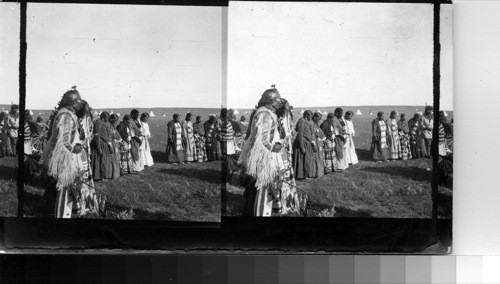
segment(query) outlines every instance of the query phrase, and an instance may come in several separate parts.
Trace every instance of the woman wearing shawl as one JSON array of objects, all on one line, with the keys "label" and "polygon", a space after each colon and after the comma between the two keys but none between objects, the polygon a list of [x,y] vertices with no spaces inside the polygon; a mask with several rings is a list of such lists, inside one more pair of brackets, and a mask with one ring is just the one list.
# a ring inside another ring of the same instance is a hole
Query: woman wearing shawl
[{"label": "woman wearing shawl", "polygon": [[232,111],[230,114],[226,108],[222,108],[221,111],[220,124],[219,122],[220,128],[220,135],[221,145],[222,159],[226,159],[228,155],[232,155],[235,154],[234,132],[231,121],[232,121]]},{"label": "woman wearing shawl", "polygon": [[335,150],[337,169],[340,170],[345,170],[349,167],[347,159],[347,147],[346,143],[347,141],[347,137],[346,124],[342,116],[343,112],[342,108],[336,108],[334,112],[335,116],[333,120],[333,125],[335,137]]},{"label": "woman wearing shawl", "polygon": [[149,114],[145,113],[142,113],[140,120],[142,130],[144,135],[143,140],[144,143],[143,148],[144,166],[145,166],[149,167],[154,165],[153,159],[151,154],[151,150],[149,140],[151,137],[151,135],[148,122],[149,118]]},{"label": "woman wearing shawl", "polygon": [[181,125],[179,121],[179,115],[174,113],[172,121],[168,122],[167,127],[167,161],[170,163],[184,163],[185,159],[185,154],[183,145],[183,141],[185,140]]},{"label": "woman wearing shawl", "polygon": [[114,179],[120,177],[121,168],[120,161],[120,143],[122,140],[121,136],[118,132],[116,128],[116,123],[118,119],[118,118],[115,114],[111,114],[109,119],[110,129],[110,138],[109,138],[112,143],[113,147],[112,162],[112,173],[111,178]]},{"label": "woman wearing shawl", "polygon": [[446,141],[446,134],[445,130],[444,125],[446,122],[446,118],[443,111],[439,111],[439,119],[438,138],[438,154],[441,156],[446,156],[448,151],[447,152]]},{"label": "woman wearing shawl", "polygon": [[355,132],[352,120],[353,115],[355,114],[351,111],[347,111],[344,117],[345,118],[346,126],[346,133],[347,137],[346,141],[347,151],[347,160],[348,164],[357,164],[358,162],[358,158],[356,153],[355,148],[353,137],[355,136]]},{"label": "woman wearing shawl", "polygon": [[191,162],[195,161],[196,149],[193,127],[191,120],[192,116],[191,113],[187,113],[185,119],[182,124],[182,129],[185,140],[185,146],[186,160],[187,162]]},{"label": "woman wearing shawl", "polygon": [[196,151],[196,155],[195,160],[198,162],[205,162],[207,159],[205,144],[205,130],[203,125],[201,121],[201,116],[197,116],[196,121],[193,125],[193,134],[195,139]]},{"label": "woman wearing shawl", "polygon": [[139,119],[139,110],[133,109],[130,114],[131,120],[129,125],[131,137],[131,153],[132,161],[131,170],[133,173],[141,172],[144,168],[144,164],[145,158],[141,150],[143,146],[144,142],[143,143],[144,138],[141,126]]},{"label": "woman wearing shawl", "polygon": [[119,146],[120,156],[120,175],[130,174],[132,169],[131,145],[130,122],[130,115],[125,115],[122,121],[116,128],[122,139]]},{"label": "woman wearing shawl", "polygon": [[379,161],[383,160],[387,161],[388,159],[387,133],[387,128],[386,124],[384,120],[384,112],[378,112],[376,117],[372,122],[372,144],[371,146],[372,156],[374,160]]},{"label": "woman wearing shawl", "polygon": [[113,169],[112,165],[113,161],[113,141],[110,139],[111,135],[110,130],[110,126],[108,121],[109,117],[109,112],[102,112],[99,119],[95,121],[94,126],[94,136],[91,143],[92,171],[94,175],[94,181],[98,181],[104,179],[108,179],[112,178],[112,173]]},{"label": "woman wearing shawl", "polygon": [[206,146],[206,152],[208,161],[220,160],[221,156],[220,145],[218,137],[218,129],[215,115],[211,114],[209,117],[209,120],[204,123],[205,136]]},{"label": "woman wearing shawl", "polygon": [[335,136],[334,132],[333,121],[335,116],[333,113],[329,113],[326,120],[322,123],[320,127],[324,134],[326,138],[324,146],[324,165],[325,173],[333,172],[337,169],[335,152],[334,148],[335,144]]},{"label": "woman wearing shawl", "polygon": [[293,168],[296,179],[301,179],[314,177],[316,172],[315,151],[313,147],[317,147],[311,122],[310,121],[313,115],[310,110],[306,110],[301,118],[297,122],[295,130],[297,134],[293,144]]},{"label": "woman wearing shawl", "polygon": [[316,144],[318,148],[318,150],[315,154],[316,169],[316,173],[315,177],[319,177],[318,178],[323,176],[325,172],[324,163],[324,154],[323,145],[326,139],[325,135],[324,134],[319,125],[319,121],[320,122],[322,118],[322,114],[319,112],[314,113],[312,120],[313,122],[313,130],[316,141]]},{"label": "woman wearing shawl", "polygon": [[32,117],[30,114],[29,110],[26,110],[25,113],[24,135],[24,154],[29,155],[33,154],[32,153],[32,132],[30,128],[30,122],[32,122]]},{"label": "woman wearing shawl", "polygon": [[389,158],[393,160],[398,160],[401,156],[401,147],[399,134],[398,130],[397,111],[393,110],[394,111],[391,111],[389,119],[386,122],[389,146]]},{"label": "woman wearing shawl", "polygon": [[409,134],[410,138],[410,145],[411,155],[413,159],[416,159],[421,158],[425,156],[425,153],[423,147],[423,143],[422,139],[420,122],[421,118],[421,114],[415,113],[414,117],[408,121]]},{"label": "woman wearing shawl", "polygon": [[406,116],[403,112],[400,116],[400,120],[398,122],[398,130],[401,143],[400,142],[401,151],[400,149],[402,159],[407,160],[412,158],[410,147],[410,136],[409,132],[410,132],[408,124],[406,121]]}]

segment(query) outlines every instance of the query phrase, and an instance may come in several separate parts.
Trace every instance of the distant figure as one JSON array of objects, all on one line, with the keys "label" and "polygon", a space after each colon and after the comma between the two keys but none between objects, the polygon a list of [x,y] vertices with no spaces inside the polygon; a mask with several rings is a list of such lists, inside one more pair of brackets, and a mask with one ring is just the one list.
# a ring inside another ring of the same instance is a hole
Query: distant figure
[{"label": "distant figure", "polygon": [[344,116],[345,121],[346,125],[346,133],[347,137],[346,142],[347,154],[346,152],[347,162],[349,164],[357,164],[359,161],[356,153],[355,148],[353,137],[355,136],[355,130],[353,125],[352,118],[355,114],[351,111],[347,111]]},{"label": "distant figure", "polygon": [[9,155],[8,142],[8,128],[7,113],[3,112],[0,112],[0,157],[4,157]]},{"label": "distant figure", "polygon": [[196,149],[193,127],[193,125],[191,121],[192,117],[191,113],[187,113],[185,119],[182,124],[182,129],[185,140],[185,146],[186,160],[187,162],[191,162],[195,161]]},{"label": "distant figure", "polygon": [[373,159],[377,161],[388,160],[388,156],[387,133],[387,128],[386,124],[384,120],[384,112],[378,112],[376,117],[372,122],[372,141],[371,150]]},{"label": "distant figure", "polygon": [[220,121],[219,126],[220,124],[220,130],[222,159],[226,159],[228,155],[232,155],[235,154],[234,131],[232,125],[233,114],[229,112],[226,108],[222,108],[221,111]]},{"label": "distant figure", "polygon": [[30,122],[32,122],[32,117],[30,114],[29,110],[26,110],[25,113],[24,135],[24,154],[29,155],[33,154],[32,153],[32,132],[30,128]]},{"label": "distant figure", "polygon": [[141,158],[141,147],[143,147],[143,141],[144,137],[139,119],[139,112],[137,109],[133,109],[130,114],[130,123],[129,125],[131,137],[131,150],[132,164],[131,169],[132,173],[141,172],[144,168],[144,157]]},{"label": "distant figure", "polygon": [[319,124],[322,118],[322,114],[319,112],[315,112],[313,115],[312,120],[313,130],[314,136],[316,140],[317,150],[315,153],[316,172],[315,177],[321,177],[325,174],[324,163],[324,156],[323,145],[326,138],[322,130],[321,129]]},{"label": "distant figure", "polygon": [[335,136],[335,146],[337,169],[341,171],[345,170],[349,167],[347,157],[347,132],[345,120],[343,118],[343,109],[339,107],[335,109],[334,114],[335,116],[333,120],[333,124]]},{"label": "distant figure", "polygon": [[196,149],[196,153],[195,160],[198,162],[205,162],[207,159],[206,151],[205,138],[205,130],[203,124],[201,120],[202,116],[196,116],[196,121],[193,125],[193,132],[195,140]]},{"label": "distant figure", "polygon": [[397,124],[398,126],[398,131],[400,139],[400,149],[401,157],[403,160],[407,160],[412,158],[412,154],[410,144],[410,130],[408,124],[406,120],[406,114],[402,113],[400,116],[400,119]]},{"label": "distant figure", "polygon": [[44,168],[45,173],[55,179],[55,189],[51,185],[46,189],[45,194],[48,208],[55,205],[55,218],[71,218],[72,211],[74,203],[78,204],[79,197],[83,180],[82,175],[83,171],[81,157],[81,153],[83,149],[78,133],[79,123],[76,113],[81,110],[84,106],[78,91],[74,90],[70,90],[64,94],[53,117],[49,131],[50,133],[47,144],[43,152],[40,161]]},{"label": "distant figure", "polygon": [[296,179],[302,179],[314,177],[316,172],[316,166],[314,158],[315,154],[314,153],[315,141],[311,122],[312,116],[312,111],[307,110],[303,113],[303,117],[299,118],[295,126],[296,137],[293,143],[293,168]]},{"label": "distant figure", "polygon": [[118,118],[115,114],[111,114],[109,118],[110,132],[110,140],[112,143],[113,152],[111,156],[112,156],[112,161],[111,166],[112,164],[111,177],[113,179],[115,179],[121,176],[120,151],[120,144],[122,140],[121,136],[117,129],[116,128],[116,124],[118,120]]},{"label": "distant figure", "polygon": [[150,167],[154,165],[154,162],[152,157],[149,139],[151,139],[151,134],[148,121],[150,117],[148,113],[142,113],[141,116],[140,120],[142,131],[144,136],[143,141],[143,157],[145,158],[144,162],[144,166]]},{"label": "distant figure", "polygon": [[433,107],[431,106],[425,106],[425,111],[421,118],[422,137],[424,142],[423,146],[425,155],[426,158],[430,158],[431,154],[432,137],[433,127]]},{"label": "distant figure", "polygon": [[421,115],[417,113],[415,113],[413,118],[408,121],[409,134],[410,140],[410,145],[411,155],[413,159],[417,159],[421,158],[425,156],[425,153],[423,147],[423,139],[421,133]]},{"label": "distant figure", "polygon": [[183,144],[183,142],[185,139],[182,129],[182,127],[179,121],[179,115],[174,113],[172,121],[168,122],[167,127],[167,161],[174,164],[179,163],[183,164],[185,160],[185,154]]},{"label": "distant figure", "polygon": [[120,163],[121,175],[130,174],[132,169],[132,159],[130,149],[131,151],[131,145],[130,122],[130,115],[125,115],[122,120],[122,121],[116,128],[122,139],[120,143]]},{"label": "distant figure", "polygon": [[218,137],[218,128],[215,115],[211,114],[209,117],[209,120],[204,123],[205,134],[206,142],[206,152],[208,161],[220,160],[221,158],[220,143]]},{"label": "distant figure", "polygon": [[8,129],[7,133],[8,139],[7,138],[8,154],[10,156],[16,156],[17,142],[18,137],[19,121],[19,106],[17,105],[12,105],[11,108],[10,112],[7,116],[7,121]]},{"label": "distant figure", "polygon": [[393,110],[394,111],[391,111],[389,119],[386,121],[388,137],[389,147],[389,158],[393,160],[397,160],[399,159],[401,155],[400,151],[401,151],[400,137],[399,136],[397,116],[398,115],[397,111]]},{"label": "distant figure", "polygon": [[444,126],[445,123],[447,123],[447,119],[443,111],[439,111],[439,120],[438,139],[438,154],[441,156],[446,156],[448,151],[447,152],[446,141],[446,134]]},{"label": "distant figure", "polygon": [[336,169],[336,160],[334,147],[335,143],[335,133],[334,129],[333,122],[335,116],[333,113],[329,113],[326,120],[320,126],[326,138],[325,142],[324,153],[324,163],[325,173],[334,172]]},{"label": "distant figure", "polygon": [[102,112],[99,119],[95,121],[94,126],[94,136],[92,140],[91,147],[91,151],[92,171],[94,175],[94,181],[97,181],[105,179],[112,179],[113,148],[113,144],[111,138],[109,119],[109,112]]}]

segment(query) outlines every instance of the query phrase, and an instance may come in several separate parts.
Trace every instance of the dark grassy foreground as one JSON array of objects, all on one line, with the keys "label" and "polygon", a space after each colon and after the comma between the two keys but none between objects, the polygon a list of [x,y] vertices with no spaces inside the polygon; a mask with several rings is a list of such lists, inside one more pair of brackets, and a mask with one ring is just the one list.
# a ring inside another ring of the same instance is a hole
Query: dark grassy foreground
[{"label": "dark grassy foreground", "polygon": [[17,197],[17,177],[18,173],[17,171],[18,161],[17,157],[1,157],[0,162],[0,217],[12,217],[17,216],[17,208],[18,204]]}]

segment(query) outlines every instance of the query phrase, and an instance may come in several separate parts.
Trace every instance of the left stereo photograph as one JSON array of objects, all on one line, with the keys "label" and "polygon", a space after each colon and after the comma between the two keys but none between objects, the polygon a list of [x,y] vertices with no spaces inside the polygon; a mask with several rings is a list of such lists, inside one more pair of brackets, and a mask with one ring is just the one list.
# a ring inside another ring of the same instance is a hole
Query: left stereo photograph
[{"label": "left stereo photograph", "polygon": [[[224,86],[224,11],[222,7],[61,4],[27,4],[26,109],[20,114],[25,116],[24,135],[24,179],[23,217],[219,222],[221,209],[221,156],[216,147]],[[4,206],[15,206],[14,202]]]}]

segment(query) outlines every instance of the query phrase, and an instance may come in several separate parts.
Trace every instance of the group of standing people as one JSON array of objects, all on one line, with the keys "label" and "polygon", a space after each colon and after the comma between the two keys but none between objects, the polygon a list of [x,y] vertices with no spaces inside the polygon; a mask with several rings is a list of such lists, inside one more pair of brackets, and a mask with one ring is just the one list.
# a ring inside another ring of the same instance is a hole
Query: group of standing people
[{"label": "group of standing people", "polygon": [[174,114],[172,120],[167,123],[167,161],[174,164],[181,163],[201,162],[223,160],[229,155],[236,154],[237,148],[234,141],[235,136],[242,135],[240,124],[234,122],[234,114],[223,107],[219,117],[214,114],[210,114],[208,121],[202,122],[202,116],[197,116],[194,123],[192,122],[193,114],[187,113],[184,120],[181,123],[179,114]]},{"label": "group of standing people", "polygon": [[[378,112],[377,117],[372,122],[372,143],[371,150],[373,159],[377,161],[383,161],[403,159],[402,160],[425,158],[431,158],[431,153],[433,136],[434,122],[433,110],[432,106],[426,106],[423,114],[416,113],[410,120],[406,121],[406,114],[402,113],[399,117],[397,111],[391,111],[389,119],[385,120],[383,112]],[[439,114],[438,147],[438,155],[445,156],[453,152],[453,123],[448,123],[445,112],[441,111]]]},{"label": "group of standing people", "polygon": [[353,139],[355,132],[353,124],[351,120],[354,114],[352,111],[347,111],[344,116],[343,108],[336,108],[334,113],[329,113],[326,119],[321,123],[323,115],[319,111],[314,113],[309,110],[304,111],[303,116],[298,119],[295,128],[296,137],[293,143],[293,166],[295,174],[295,178],[299,180],[304,179],[321,177],[325,174],[333,172],[346,170],[350,164],[357,164],[358,160]]}]

